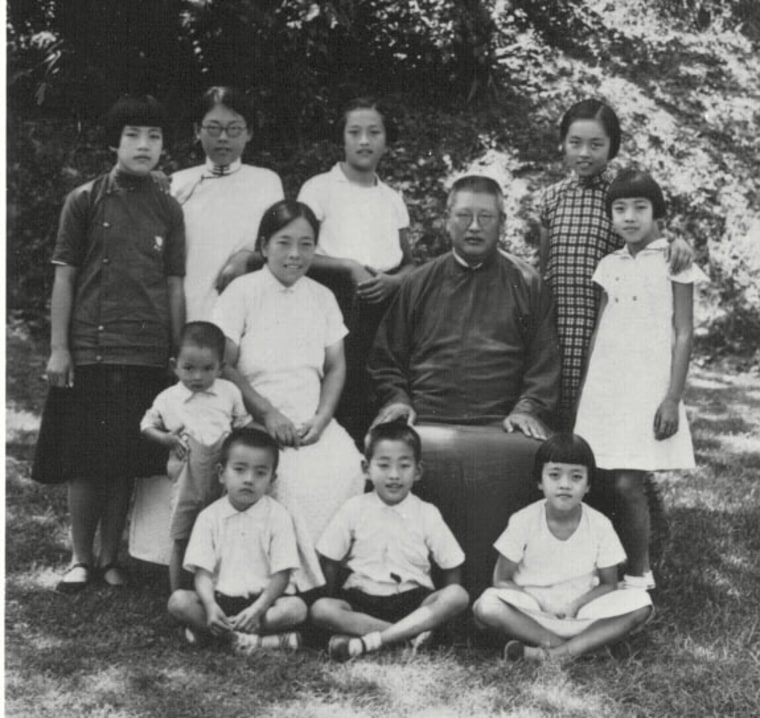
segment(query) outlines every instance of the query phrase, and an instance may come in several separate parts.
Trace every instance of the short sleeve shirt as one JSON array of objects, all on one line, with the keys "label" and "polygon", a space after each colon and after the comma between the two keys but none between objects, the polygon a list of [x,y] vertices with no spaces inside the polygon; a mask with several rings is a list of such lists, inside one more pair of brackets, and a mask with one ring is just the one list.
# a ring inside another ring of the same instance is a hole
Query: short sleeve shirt
[{"label": "short sleeve shirt", "polygon": [[290,287],[284,287],[265,265],[261,270],[243,276],[233,281],[220,297],[214,309],[213,320],[240,349],[237,367],[254,389],[265,397],[294,422],[306,421],[315,414],[320,398],[326,348],[341,340],[347,333],[336,299],[328,289],[307,277],[302,277]]},{"label": "short sleeve shirt", "polygon": [[190,435],[200,443],[208,445],[213,444],[235,427],[243,426],[250,422],[250,417],[244,405],[242,395],[239,388],[231,382],[223,379],[217,379],[208,390],[200,392],[192,392],[180,382],[164,390],[156,397],[152,406],[146,413],[140,425],[141,430],[152,427],[171,432],[181,431]]},{"label": "short sleeve shirt", "polygon": [[614,566],[625,560],[626,555],[610,521],[602,514],[583,503],[580,523],[574,533],[565,540],[558,539],[551,533],[546,520],[546,500],[539,500],[512,515],[507,527],[494,544],[497,553],[519,565],[513,579],[516,584],[523,586],[547,586],[594,574],[598,569]]},{"label": "short sleeve shirt", "polygon": [[65,201],[52,260],[54,264],[70,265],[78,269],[70,328],[70,343],[75,364],[125,364],[165,367],[171,347],[171,325],[167,276],[184,277],[185,246],[184,223],[181,208],[155,176],[135,177],[114,171],[80,187],[69,194]]},{"label": "short sleeve shirt", "polygon": [[320,222],[320,233],[317,253],[327,256],[351,259],[380,271],[387,271],[397,267],[402,263],[403,255],[399,240],[399,230],[409,227],[409,215],[401,195],[378,178],[373,186],[367,187],[351,182],[342,171],[340,164],[336,164],[330,171],[311,178],[304,184],[299,194],[299,200],[307,204],[314,212]]},{"label": "short sleeve shirt", "polygon": [[317,552],[334,561],[344,561],[352,572],[345,583],[345,588],[357,588],[371,595],[389,595],[420,587],[434,589],[430,574],[432,560],[443,570],[455,568],[464,562],[464,553],[436,507],[411,494],[398,504],[388,507],[374,492],[350,498],[336,513],[317,543]]},{"label": "short sleeve shirt", "polygon": [[215,590],[229,596],[247,596],[257,594],[265,589],[273,574],[300,567],[294,528],[291,517],[285,508],[269,496],[264,496],[245,511],[237,511],[224,495],[200,513],[193,528],[184,559],[184,569],[193,572],[202,569],[212,574]]}]

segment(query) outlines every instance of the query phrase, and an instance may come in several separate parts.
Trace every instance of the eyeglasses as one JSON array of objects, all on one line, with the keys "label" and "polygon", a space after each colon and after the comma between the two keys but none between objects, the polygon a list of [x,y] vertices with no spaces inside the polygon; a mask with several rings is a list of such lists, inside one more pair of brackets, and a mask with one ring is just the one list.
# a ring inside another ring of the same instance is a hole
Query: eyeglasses
[{"label": "eyeglasses", "polygon": [[500,215],[485,212],[474,215],[471,212],[461,211],[452,215],[453,220],[460,228],[469,228],[472,224],[473,220],[477,221],[478,226],[484,229],[488,229],[498,222]]},{"label": "eyeglasses", "polygon": [[248,125],[237,123],[233,123],[225,126],[218,124],[212,124],[202,125],[201,129],[205,131],[210,137],[215,138],[221,137],[222,133],[226,134],[228,138],[233,139],[237,138],[246,131]]}]

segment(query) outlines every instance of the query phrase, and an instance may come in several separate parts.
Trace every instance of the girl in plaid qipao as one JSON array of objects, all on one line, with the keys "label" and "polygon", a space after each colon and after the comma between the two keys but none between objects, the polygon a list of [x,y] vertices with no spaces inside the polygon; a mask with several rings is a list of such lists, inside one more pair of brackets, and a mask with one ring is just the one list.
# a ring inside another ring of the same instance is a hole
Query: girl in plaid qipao
[{"label": "girl in plaid qipao", "polygon": [[[563,116],[560,126],[561,147],[572,176],[547,188],[540,201],[541,236],[540,241],[540,257],[541,269],[554,293],[557,309],[557,327],[562,355],[562,381],[558,422],[561,428],[570,429],[573,424],[582,375],[601,297],[599,288],[592,282],[592,275],[601,259],[622,246],[622,242],[615,234],[605,210],[605,203],[610,181],[606,170],[608,162],[617,155],[621,140],[620,124],[615,112],[600,100],[588,99],[574,104]],[[678,238],[672,245],[670,255],[672,269],[676,273],[690,264],[692,253],[688,243]]]}]

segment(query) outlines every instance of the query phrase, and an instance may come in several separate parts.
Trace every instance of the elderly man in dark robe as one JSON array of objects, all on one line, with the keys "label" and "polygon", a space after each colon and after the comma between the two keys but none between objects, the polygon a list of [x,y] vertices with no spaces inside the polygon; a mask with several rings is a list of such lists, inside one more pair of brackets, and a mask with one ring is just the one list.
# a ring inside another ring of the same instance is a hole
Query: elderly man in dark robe
[{"label": "elderly man in dark robe", "polygon": [[499,184],[485,176],[466,176],[454,183],[448,201],[447,229],[452,242],[452,251],[425,264],[404,280],[377,333],[368,366],[381,408],[374,423],[403,419],[414,423],[422,438],[424,473],[415,493],[436,505],[465,551],[464,584],[473,600],[490,584],[497,554],[491,545],[506,526],[510,514],[539,496],[530,476],[535,452],[549,432],[546,424],[559,398],[560,353],[555,331],[553,301],[537,272],[524,262],[499,250],[498,242],[504,219],[504,202]]}]

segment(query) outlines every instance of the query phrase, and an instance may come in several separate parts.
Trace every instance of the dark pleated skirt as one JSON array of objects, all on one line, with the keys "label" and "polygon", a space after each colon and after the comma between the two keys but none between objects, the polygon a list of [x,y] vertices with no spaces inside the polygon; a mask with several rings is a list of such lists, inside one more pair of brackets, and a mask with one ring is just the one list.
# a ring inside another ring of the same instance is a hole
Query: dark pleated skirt
[{"label": "dark pleated skirt", "polygon": [[466,554],[463,572],[463,584],[473,601],[491,584],[497,555],[493,543],[507,526],[509,515],[541,497],[538,488],[531,478],[534,456],[541,442],[526,437],[520,433],[506,433],[500,424],[482,426],[420,423],[415,426],[422,439],[424,474],[414,491],[417,495],[437,506]]},{"label": "dark pleated skirt", "polygon": [[54,484],[80,478],[101,482],[164,473],[167,455],[166,450],[147,441],[140,434],[139,423],[156,395],[168,385],[167,369],[126,365],[88,365],[75,368],[75,387],[66,389],[51,387],[44,407],[31,477],[40,483]]}]

